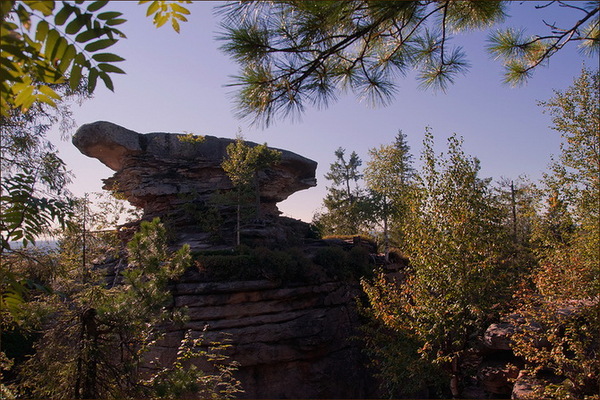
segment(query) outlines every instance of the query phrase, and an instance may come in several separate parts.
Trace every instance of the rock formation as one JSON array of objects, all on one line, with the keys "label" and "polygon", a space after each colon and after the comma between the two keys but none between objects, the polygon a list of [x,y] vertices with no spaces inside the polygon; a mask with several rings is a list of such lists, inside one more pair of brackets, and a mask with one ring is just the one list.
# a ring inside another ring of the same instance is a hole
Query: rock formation
[{"label": "rock formation", "polygon": [[[218,214],[221,231],[212,233],[222,237],[232,232],[234,205],[215,201],[215,195],[232,189],[231,181],[221,167],[228,145],[235,140],[206,136],[201,140],[188,140],[184,134],[159,133],[140,134],[109,122],[100,121],[81,126],[73,137],[73,143],[84,155],[96,158],[116,172],[113,177],[104,180],[104,189],[120,193],[133,205],[144,209],[144,219],[159,217],[181,236],[179,242],[187,241],[200,248],[212,245],[206,235],[202,236],[201,231],[205,233],[211,229],[199,227],[204,221],[198,221],[198,214],[206,215],[209,211]],[[277,164],[259,172],[261,215],[271,222],[279,213],[276,203],[284,200],[294,192],[316,186],[315,174],[317,163],[292,152],[278,149],[281,153],[281,161]],[[262,220],[259,229],[265,232],[256,232],[256,228],[248,227],[249,234],[261,237],[280,237],[292,234],[291,229],[285,229],[282,223],[266,226]],[[245,142],[255,147],[257,143]]]},{"label": "rock formation", "polygon": [[275,282],[267,280],[253,281],[203,283],[188,274],[185,281],[174,285],[175,305],[188,307],[189,323],[168,332],[162,348],[155,350],[164,357],[173,359],[178,345],[186,330],[204,331],[205,340],[220,340],[222,332],[229,333],[232,347],[231,358],[240,364],[236,377],[243,383],[245,391],[240,398],[365,398],[374,387],[365,378],[364,367],[366,363],[353,337],[359,334],[356,328],[358,324],[357,315],[354,309],[354,299],[360,291],[359,286],[337,281],[295,285],[284,287]]},{"label": "rock formation", "polygon": [[[174,307],[187,307],[188,321],[183,325],[166,328],[166,336],[150,356],[168,362],[175,359],[180,342],[186,331],[191,330],[196,336],[203,332],[207,341],[220,340],[223,333],[228,335],[232,343],[230,358],[240,364],[237,376],[244,388],[243,398],[363,398],[373,395],[376,388],[367,372],[357,336],[359,323],[354,300],[360,293],[358,282],[342,281],[314,265],[305,280],[285,281],[266,272],[259,279],[214,281],[206,277],[197,265],[188,270],[180,280],[173,283]],[[202,141],[186,139],[185,135],[162,133],[140,134],[108,122],[97,122],[80,127],[72,142],[83,154],[97,158],[116,172],[113,177],[104,180],[104,188],[121,194],[134,205],[144,209],[144,220],[159,216],[168,228],[176,247],[186,242],[195,250],[213,250],[231,246],[234,228],[235,206],[215,200],[216,196],[231,190],[233,186],[221,166],[227,147],[233,140],[206,136]],[[316,185],[315,172],[317,163],[289,151],[281,150],[282,155],[279,164],[259,172],[262,220],[247,222],[244,227],[244,235],[256,245],[283,247],[302,244],[309,231],[308,223],[280,217],[276,204],[295,192]],[[110,262],[99,268],[116,271],[117,267]],[[322,241],[312,247],[329,246],[328,242]],[[305,245],[300,251],[311,252]]]}]

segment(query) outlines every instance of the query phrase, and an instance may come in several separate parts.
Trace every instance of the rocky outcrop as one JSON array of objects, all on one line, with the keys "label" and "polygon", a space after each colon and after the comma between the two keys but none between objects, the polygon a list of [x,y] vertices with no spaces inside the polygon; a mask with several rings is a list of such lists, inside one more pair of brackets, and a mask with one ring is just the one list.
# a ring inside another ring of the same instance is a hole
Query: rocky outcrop
[{"label": "rocky outcrop", "polygon": [[[226,155],[226,147],[235,140],[206,136],[200,138],[182,134],[162,133],[141,134],[109,122],[100,121],[81,126],[73,137],[73,143],[84,155],[96,158],[116,172],[112,177],[104,180],[104,188],[119,193],[135,206],[144,209],[144,219],[159,217],[173,229],[183,235],[196,235],[193,239],[200,244],[207,244],[208,239],[200,235],[200,231],[217,236],[226,236],[231,233],[235,206],[230,202],[215,200],[215,195],[232,190],[232,183],[220,166]],[[273,222],[279,214],[276,203],[284,200],[295,192],[315,186],[316,182],[315,174],[317,163],[290,151],[278,149],[281,153],[281,162],[258,173],[261,213],[264,220],[272,223],[261,227],[273,231]],[[212,232],[206,221],[198,221],[212,212],[219,218],[220,231]],[[291,230],[287,229],[279,235],[290,235]],[[261,237],[271,236],[270,231]],[[246,142],[251,147],[257,143]],[[250,233],[256,235],[256,229]]]},{"label": "rocky outcrop", "polygon": [[[193,336],[203,335],[205,342],[229,340],[228,358],[240,365],[236,375],[245,389],[242,398],[362,398],[374,396],[375,385],[371,379],[357,338],[359,323],[355,299],[361,292],[357,281],[341,281],[321,266],[310,264],[302,278],[284,279],[258,263],[250,266],[259,272],[256,278],[213,278],[205,267],[193,266],[173,285],[174,307],[184,309],[188,317],[183,325],[164,327],[165,336],[148,355],[148,365],[155,359],[166,365],[175,360],[182,339],[190,330]],[[228,146],[233,140],[206,136],[201,140],[187,135],[163,133],[141,134],[108,122],[97,122],[80,127],[72,141],[82,153],[98,159],[115,171],[114,176],[105,180],[104,188],[122,194],[131,204],[144,209],[144,220],[159,216],[167,227],[174,247],[186,243],[194,250],[217,250],[229,254],[235,229],[236,205],[217,199],[232,190],[231,182],[221,167]],[[281,150],[281,162],[258,173],[261,217],[246,221],[239,232],[255,246],[301,246],[305,253],[318,252],[321,246],[336,245],[325,241],[304,241],[311,234],[307,223],[279,216],[276,204],[295,192],[316,185],[315,175],[316,163],[289,151]],[[112,281],[118,281],[121,260],[98,265]],[[353,248],[354,242],[342,246]],[[202,258],[197,254],[196,264]]]},{"label": "rocky outcrop", "polygon": [[268,280],[223,282],[209,283],[198,281],[198,276],[189,272],[174,288],[175,306],[187,307],[189,319],[184,325],[170,330],[161,344],[154,352],[165,363],[174,360],[179,343],[187,330],[203,333],[205,341],[223,340],[223,333],[230,339],[231,351],[228,355],[240,365],[236,376],[243,384],[245,392],[239,397],[249,398],[365,398],[375,388],[367,377],[358,340],[352,339],[357,333],[358,319],[354,305],[354,298],[360,293],[358,285],[335,281],[284,286],[280,283]]}]

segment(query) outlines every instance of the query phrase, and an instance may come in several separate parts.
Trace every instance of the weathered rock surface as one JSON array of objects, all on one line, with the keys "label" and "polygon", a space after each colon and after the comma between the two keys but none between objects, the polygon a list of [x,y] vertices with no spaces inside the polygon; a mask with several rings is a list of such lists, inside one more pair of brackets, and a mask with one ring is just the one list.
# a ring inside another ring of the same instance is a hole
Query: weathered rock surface
[{"label": "weathered rock surface", "polygon": [[[148,360],[157,359],[166,364],[175,360],[180,342],[189,330],[196,337],[202,333],[206,342],[223,340],[225,334],[229,341],[228,357],[240,365],[236,375],[245,390],[241,398],[363,398],[375,396],[376,387],[366,368],[366,362],[357,339],[359,323],[355,299],[361,292],[358,283],[343,282],[331,277],[316,265],[309,278],[302,282],[284,282],[280,279],[271,279],[266,271],[262,280],[213,282],[196,267],[190,268],[179,281],[173,284],[174,307],[187,309],[188,320],[181,326],[165,327],[166,335],[148,355]],[[214,236],[226,236],[222,242],[231,246],[234,229],[235,205],[215,203],[212,196],[232,189],[231,182],[220,166],[226,154],[226,148],[233,140],[206,136],[203,141],[185,140],[183,135],[163,133],[140,134],[108,122],[97,122],[80,127],[72,141],[83,154],[96,158],[117,172],[105,182],[104,188],[120,193],[134,205],[144,209],[144,220],[159,216],[168,228],[174,247],[187,242],[195,250],[226,248],[215,242]],[[295,192],[315,185],[316,162],[282,149],[281,163],[259,172],[262,218],[249,221],[239,231],[256,246],[310,246],[302,240],[310,234],[308,224],[279,216],[276,204]],[[115,282],[122,265],[114,260],[103,266]],[[330,245],[322,240],[319,245]]]},{"label": "weathered rock surface", "polygon": [[[193,225],[192,231],[196,235],[200,229],[192,214],[205,212],[216,193],[233,189],[231,182],[221,167],[228,145],[235,140],[206,136],[203,141],[186,140],[186,134],[156,133],[140,134],[109,122],[99,121],[81,126],[73,137],[73,143],[83,154],[96,158],[116,172],[112,177],[104,180],[104,188],[121,194],[133,205],[144,209],[144,218],[160,217],[184,233],[186,225]],[[295,192],[315,186],[316,182],[315,174],[317,163],[290,151],[278,149],[281,153],[281,162],[258,173],[260,192],[261,214],[267,219],[276,217],[279,213],[276,203],[284,200]],[[232,218],[235,206],[220,204],[217,211],[223,219],[221,225],[227,226],[227,220]],[[246,142],[253,147],[257,143]]]},{"label": "weathered rock surface", "polygon": [[514,333],[515,329],[514,325],[510,323],[495,323],[490,325],[487,329],[484,334],[483,341],[486,347],[492,350],[502,350],[511,351],[511,337]]},{"label": "weathered rock surface", "polygon": [[358,322],[353,300],[360,291],[359,286],[341,282],[327,281],[316,284],[305,284],[286,287],[269,280],[228,282],[194,282],[194,277],[188,274],[185,280],[176,284],[174,289],[175,305],[188,307],[189,320],[185,325],[169,331],[161,346],[154,350],[163,363],[174,360],[179,343],[186,330],[203,331],[205,340],[222,340],[224,333],[229,335],[231,347],[230,358],[240,363],[237,378],[243,383],[245,392],[239,397],[246,398],[363,398],[373,394],[374,387],[367,376],[358,341],[351,339],[357,333]]}]

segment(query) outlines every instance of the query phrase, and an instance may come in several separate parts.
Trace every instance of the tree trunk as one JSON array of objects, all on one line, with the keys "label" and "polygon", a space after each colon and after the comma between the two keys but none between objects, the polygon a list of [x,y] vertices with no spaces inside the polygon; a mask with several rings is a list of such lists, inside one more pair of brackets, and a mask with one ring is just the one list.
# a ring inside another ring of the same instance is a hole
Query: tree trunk
[{"label": "tree trunk", "polygon": [[388,214],[387,199],[385,195],[384,197],[384,206],[383,204],[384,210],[383,215],[384,231],[384,245],[385,263],[389,262],[389,242],[388,221]]},{"label": "tree trunk", "polygon": [[261,204],[260,199],[260,188],[258,176],[258,171],[255,171],[254,177],[255,195],[256,216],[257,219],[262,219],[262,213],[260,205]]},{"label": "tree trunk", "polygon": [[458,356],[455,355],[451,362],[452,373],[451,377],[450,386],[451,392],[454,399],[458,399],[461,398],[460,382],[459,367]]},{"label": "tree trunk", "polygon": [[94,399],[100,397],[97,388],[97,374],[98,352],[98,338],[99,334],[97,328],[96,316],[97,314],[95,309],[91,308],[84,311],[80,317],[81,323],[81,342],[80,353],[77,362],[77,376],[75,384],[74,397],[77,399]]},{"label": "tree trunk", "polygon": [[237,212],[236,219],[236,245],[239,246],[240,244],[240,237],[241,213],[241,196],[238,190]]},{"label": "tree trunk", "polygon": [[516,203],[516,195],[514,187],[514,183],[515,182],[511,181],[511,198],[513,226],[513,239],[514,243],[518,243],[517,230],[517,224]]}]

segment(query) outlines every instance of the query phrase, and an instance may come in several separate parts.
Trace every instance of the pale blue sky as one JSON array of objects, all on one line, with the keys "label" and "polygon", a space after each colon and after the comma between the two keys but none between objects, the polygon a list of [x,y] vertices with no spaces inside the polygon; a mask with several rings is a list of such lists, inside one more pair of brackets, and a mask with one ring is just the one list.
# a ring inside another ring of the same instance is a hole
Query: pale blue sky
[{"label": "pale blue sky", "polygon": [[[105,8],[124,12],[128,22],[122,27],[128,37],[111,50],[127,59],[120,65],[128,75],[114,76],[115,92],[110,92],[99,85],[94,98],[74,109],[74,118],[79,125],[100,120],[110,121],[141,133],[155,132],[192,133],[234,138],[240,128],[246,139],[293,151],[319,162],[317,173],[318,187],[294,194],[279,206],[285,215],[309,221],[320,206],[328,183],[323,177],[334,160],[334,151],[341,146],[349,152],[356,151],[366,164],[368,149],[391,142],[399,129],[408,135],[408,141],[417,160],[425,127],[430,126],[434,133],[439,151],[444,149],[447,137],[454,133],[464,137],[466,153],[481,159],[482,177],[517,177],[525,173],[535,180],[540,178],[550,160],[550,156],[559,152],[560,136],[549,129],[550,119],[536,103],[553,96],[553,89],[565,90],[580,72],[584,59],[588,67],[597,68],[598,60],[583,58],[573,46],[564,49],[552,59],[548,68],[539,68],[525,87],[513,88],[501,84],[501,66],[487,55],[484,48],[487,31],[456,37],[455,43],[463,45],[472,66],[467,75],[459,77],[446,94],[420,90],[412,76],[400,80],[397,99],[385,108],[370,108],[349,94],[324,110],[308,109],[299,122],[279,121],[266,130],[251,127],[234,117],[232,89],[225,86],[237,72],[237,65],[218,50],[219,43],[215,39],[219,18],[212,15],[216,2],[196,2],[188,6],[192,13],[178,35],[167,26],[157,30],[145,16],[145,6],[138,6],[136,2],[113,2]],[[61,155],[76,177],[70,188],[77,195],[101,190],[101,179],[111,176],[113,172],[98,161],[82,155],[69,142],[59,141],[55,131],[50,137],[59,147]],[[574,13],[533,10],[536,2],[515,2],[511,8],[507,25],[527,28],[530,33],[547,33],[541,18],[551,22]]]}]

